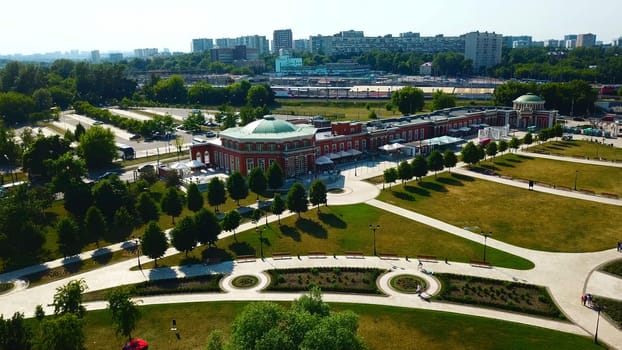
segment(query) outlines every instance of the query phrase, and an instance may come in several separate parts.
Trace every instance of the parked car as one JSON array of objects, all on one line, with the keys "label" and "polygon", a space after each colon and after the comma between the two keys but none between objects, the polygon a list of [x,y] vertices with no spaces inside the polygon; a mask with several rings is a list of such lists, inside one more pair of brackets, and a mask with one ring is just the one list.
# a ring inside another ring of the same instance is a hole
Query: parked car
[{"label": "parked car", "polygon": [[131,140],[137,140],[141,138],[141,135],[137,134],[135,134],[131,136],[130,139]]},{"label": "parked car", "polygon": [[139,167],[138,167],[137,171],[143,173],[151,172],[155,172],[155,166],[152,164],[146,164]]},{"label": "parked car", "polygon": [[216,135],[217,134],[210,130],[208,131],[206,131],[205,134],[206,137],[215,137]]},{"label": "parked car", "polygon": [[94,124],[91,125],[102,125],[105,123],[103,122],[98,120],[92,123]]}]

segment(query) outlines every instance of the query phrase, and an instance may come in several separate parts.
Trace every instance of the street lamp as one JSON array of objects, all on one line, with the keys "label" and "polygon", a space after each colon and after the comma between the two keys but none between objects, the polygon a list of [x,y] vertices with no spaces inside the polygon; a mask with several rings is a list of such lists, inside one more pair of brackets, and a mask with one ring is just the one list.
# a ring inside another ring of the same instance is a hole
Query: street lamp
[{"label": "street lamp", "polygon": [[15,179],[14,179],[10,163],[10,160],[6,153],[5,155],[4,153],[4,157],[7,161],[7,165],[9,170],[9,174],[11,179],[12,184],[15,184]]},{"label": "street lamp", "polygon": [[141,264],[140,261],[140,252],[139,239],[137,238],[136,237],[135,242],[137,258],[138,267],[142,270]]},{"label": "street lamp", "polygon": [[257,226],[256,231],[256,233],[259,235],[260,239],[260,255],[262,260],[264,259],[263,246],[263,236],[262,236],[264,229],[265,231],[265,227],[263,228],[258,228]]},{"label": "street lamp", "polygon": [[598,335],[599,323],[600,315],[602,307],[598,306],[599,305],[594,305],[593,308],[596,312],[597,310],[597,320],[595,333],[594,338],[594,343],[597,344],[598,342]]},{"label": "street lamp", "polygon": [[373,255],[375,256],[377,255],[376,248],[376,232],[380,227],[380,225],[379,224],[375,226],[371,224],[369,225],[369,229],[373,231]]},{"label": "street lamp", "polygon": [[574,191],[577,191],[577,184],[578,170],[575,170],[574,188]]},{"label": "street lamp", "polygon": [[481,233],[484,237],[484,244],[483,259],[485,263],[486,261],[486,254],[487,242],[487,238],[492,235],[492,232],[490,232],[487,234],[482,231]]}]

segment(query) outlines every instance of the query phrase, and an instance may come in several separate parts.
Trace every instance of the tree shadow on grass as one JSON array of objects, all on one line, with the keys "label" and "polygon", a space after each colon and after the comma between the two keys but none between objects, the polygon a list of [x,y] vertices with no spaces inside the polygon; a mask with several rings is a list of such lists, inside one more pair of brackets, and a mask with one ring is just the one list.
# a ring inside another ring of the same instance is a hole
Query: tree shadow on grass
[{"label": "tree shadow on grass", "polygon": [[294,241],[299,242],[301,241],[301,236],[299,232],[296,228],[287,225],[283,225],[279,227],[282,234],[293,239]]},{"label": "tree shadow on grass", "polygon": [[92,253],[92,258],[93,262],[99,265],[104,265],[108,264],[111,260],[113,255],[111,250],[108,248],[101,248]]},{"label": "tree shadow on grass", "polygon": [[533,160],[534,158],[534,157],[523,155],[517,155],[518,158],[526,160]]},{"label": "tree shadow on grass", "polygon": [[236,242],[229,245],[229,249],[237,256],[246,255],[252,255],[256,254],[256,250],[249,244],[246,242]]},{"label": "tree shadow on grass", "polygon": [[213,246],[210,247],[202,251],[201,255],[203,261],[208,261],[207,259],[233,260],[233,256],[229,252],[224,249]]},{"label": "tree shadow on grass", "polygon": [[188,256],[190,257],[185,257],[182,259],[180,261],[179,265],[182,266],[186,266],[196,264],[202,263],[201,262],[198,258],[193,256]]},{"label": "tree shadow on grass", "polygon": [[73,274],[79,272],[83,265],[84,265],[84,261],[77,256],[74,256],[63,259],[63,266],[66,272]]},{"label": "tree shadow on grass", "polygon": [[424,188],[420,187],[421,183],[419,186],[415,186],[407,185],[404,186],[405,191],[422,196],[426,196],[428,197],[430,196],[430,192]]},{"label": "tree shadow on grass", "polygon": [[[515,165],[509,163],[504,160],[500,161],[496,161],[495,164],[496,166],[500,166],[508,168],[515,168]],[[499,168],[497,167],[495,167],[495,170],[499,170]]]},{"label": "tree shadow on grass", "polygon": [[393,196],[394,196],[399,199],[407,201],[415,201],[416,199],[413,195],[400,191],[392,191]]},{"label": "tree shadow on grass", "polygon": [[464,186],[463,183],[453,178],[443,177],[441,177],[436,180],[436,181],[442,183],[446,185],[459,186]]},{"label": "tree shadow on grass", "polygon": [[347,223],[334,214],[330,213],[319,213],[318,216],[319,218],[323,223],[335,228],[345,229],[347,227]]},{"label": "tree shadow on grass", "polygon": [[296,227],[302,231],[314,237],[319,238],[327,238],[327,231],[322,225],[315,221],[305,218],[301,218],[296,221]]},{"label": "tree shadow on grass", "polygon": [[451,174],[452,177],[458,180],[463,181],[473,182],[475,179],[472,177],[467,175],[452,173],[454,174]]},{"label": "tree shadow on grass", "polygon": [[436,192],[447,192],[447,189],[443,185],[436,182],[431,182],[421,181],[419,184],[419,186]]},{"label": "tree shadow on grass", "polygon": [[507,162],[518,163],[522,163],[523,161],[523,160],[515,158],[514,157],[510,158],[509,157],[507,158],[506,159]]}]

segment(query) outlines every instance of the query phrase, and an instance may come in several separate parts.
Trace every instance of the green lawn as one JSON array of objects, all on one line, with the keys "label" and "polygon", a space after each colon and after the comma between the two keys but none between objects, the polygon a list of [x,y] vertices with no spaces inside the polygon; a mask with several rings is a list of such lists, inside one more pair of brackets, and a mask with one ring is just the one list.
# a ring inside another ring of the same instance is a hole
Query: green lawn
[{"label": "green lawn", "polygon": [[[263,247],[265,256],[270,256],[275,252],[288,252],[294,256],[298,254],[305,255],[311,251],[320,251],[330,255],[334,254],[342,255],[347,251],[359,251],[367,255],[373,255],[373,235],[368,225],[381,225],[376,234],[377,253],[395,253],[402,257],[407,256],[412,258],[419,254],[424,255],[435,255],[440,259],[447,258],[452,261],[467,262],[472,259],[481,259],[483,252],[482,245],[384,211],[365,204],[322,207],[319,216],[315,209],[302,215],[300,221],[294,216],[282,219],[280,227],[277,223],[271,223],[263,234]],[[229,259],[241,255],[260,255],[260,244],[259,237],[254,229],[245,232],[237,233],[237,242],[231,236],[217,242],[217,248],[197,247],[186,260],[184,253],[158,260],[158,265],[167,265],[171,266],[201,261],[207,257],[219,256],[223,259]],[[534,267],[531,262],[504,252],[488,248],[486,257],[493,265],[521,269],[528,269]],[[150,261],[145,267],[153,266]]]},{"label": "green lawn", "polygon": [[391,190],[382,191],[378,199],[449,223],[459,227],[470,228],[477,232],[492,232],[493,238],[523,247],[540,250],[559,252],[582,252],[597,251],[612,248],[619,239],[619,231],[608,218],[619,217],[620,207],[541,193],[528,190],[526,184],[524,189],[476,179],[468,176],[443,173],[436,178],[428,177],[421,183],[413,181],[403,185],[394,185]]},{"label": "green lawn", "polygon": [[[555,141],[547,142],[529,147],[528,151],[549,153],[555,155],[575,157],[598,158],[603,158],[609,160],[613,160],[622,161],[622,148],[617,148],[594,142],[579,140],[572,140],[570,141]],[[605,143],[609,142],[605,139]]]},{"label": "green lawn", "polygon": [[[359,333],[364,339],[370,350],[397,349],[591,349],[602,349],[593,343],[590,338],[524,325],[497,320],[449,313],[383,306],[351,304],[331,304],[331,311],[351,310],[359,314]],[[214,303],[170,304],[140,307],[143,317],[133,335],[148,340],[150,348],[171,350],[184,349],[203,349],[209,332],[220,328],[229,338],[231,322],[247,303],[240,302]],[[125,339],[114,334],[108,310],[87,312],[85,319],[86,349],[97,350],[120,348],[124,343]],[[176,320],[180,335],[179,339],[169,330],[172,318]]]},{"label": "green lawn", "polygon": [[522,154],[507,154],[490,161],[483,162],[478,166],[494,171],[499,174],[524,179],[534,180],[537,182],[543,182],[547,184],[573,189],[576,176],[576,185],[578,190],[586,190],[598,193],[606,193],[615,194],[622,197],[622,168],[558,161],[548,159],[533,157]]}]

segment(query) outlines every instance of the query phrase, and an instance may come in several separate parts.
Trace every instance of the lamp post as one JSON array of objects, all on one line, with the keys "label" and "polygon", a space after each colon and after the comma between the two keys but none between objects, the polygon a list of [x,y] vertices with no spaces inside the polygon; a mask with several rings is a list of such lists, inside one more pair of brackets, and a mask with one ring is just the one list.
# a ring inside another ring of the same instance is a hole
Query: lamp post
[{"label": "lamp post", "polygon": [[486,261],[486,254],[487,242],[487,238],[492,235],[492,232],[490,232],[487,234],[482,231],[482,235],[484,236],[484,244],[483,259],[485,263]]},{"label": "lamp post", "polygon": [[574,188],[574,191],[578,190],[577,189],[577,184],[578,170],[575,170]]},{"label": "lamp post", "polygon": [[137,262],[139,269],[143,270],[142,269],[140,261],[140,251],[139,240],[137,237],[135,240],[136,247],[137,261]]},{"label": "lamp post", "polygon": [[10,160],[6,153],[5,155],[4,153],[4,157],[7,161],[7,165],[9,170],[9,174],[11,179],[12,184],[15,184],[15,179],[14,179],[10,163]]},{"label": "lamp post", "polygon": [[594,338],[594,343],[597,344],[598,342],[598,333],[599,325],[600,313],[602,308],[600,306],[596,305],[593,306],[594,310],[597,311],[597,320],[595,333]]},{"label": "lamp post", "polygon": [[256,232],[259,236],[260,242],[260,255],[262,260],[264,259],[263,246],[263,236],[262,236],[264,229],[265,231],[265,227],[263,228],[258,228],[257,226],[256,231]]},{"label": "lamp post", "polygon": [[377,255],[376,248],[376,232],[380,227],[380,225],[379,224],[375,226],[371,224],[369,225],[369,229],[373,231],[373,255],[375,256]]}]

